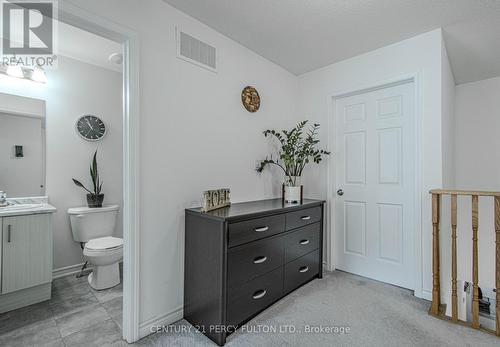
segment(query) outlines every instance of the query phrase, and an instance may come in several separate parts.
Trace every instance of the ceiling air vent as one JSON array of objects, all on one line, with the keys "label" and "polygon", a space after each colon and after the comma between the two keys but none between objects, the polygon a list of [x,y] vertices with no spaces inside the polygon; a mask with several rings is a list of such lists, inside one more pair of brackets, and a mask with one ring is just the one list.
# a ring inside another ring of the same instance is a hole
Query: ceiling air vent
[{"label": "ceiling air vent", "polygon": [[177,29],[177,53],[179,58],[214,72],[217,72],[216,55],[216,48],[189,35]]}]

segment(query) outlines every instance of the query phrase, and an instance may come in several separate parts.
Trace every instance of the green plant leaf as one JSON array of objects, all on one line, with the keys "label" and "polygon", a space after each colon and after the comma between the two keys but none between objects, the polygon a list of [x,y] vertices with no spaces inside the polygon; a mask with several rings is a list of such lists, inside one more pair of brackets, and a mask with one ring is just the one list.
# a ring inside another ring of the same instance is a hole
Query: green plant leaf
[{"label": "green plant leaf", "polygon": [[318,138],[318,130],[320,125],[316,123],[311,124],[307,129],[308,120],[300,121],[292,130],[282,130],[281,132],[274,130],[265,130],[263,133],[266,138],[270,135],[280,142],[281,147],[278,153],[278,156],[281,162],[266,159],[262,161],[257,169],[258,172],[262,172],[265,166],[272,164],[282,168],[286,176],[301,176],[302,172],[306,165],[312,162],[319,164],[323,156],[331,153],[322,149],[316,149],[315,147],[320,141]]},{"label": "green plant leaf", "polygon": [[96,150],[93,156],[92,161],[89,168],[91,178],[93,186],[93,192],[88,189],[79,181],[75,179],[73,179],[74,184],[82,188],[92,195],[99,195],[102,191],[102,186],[103,184],[99,177],[97,159],[97,150]]},{"label": "green plant leaf", "polygon": [[77,186],[82,188],[91,194],[93,193],[85,187],[81,182],[73,178],[74,179],[72,179],[75,185],[77,185]]}]

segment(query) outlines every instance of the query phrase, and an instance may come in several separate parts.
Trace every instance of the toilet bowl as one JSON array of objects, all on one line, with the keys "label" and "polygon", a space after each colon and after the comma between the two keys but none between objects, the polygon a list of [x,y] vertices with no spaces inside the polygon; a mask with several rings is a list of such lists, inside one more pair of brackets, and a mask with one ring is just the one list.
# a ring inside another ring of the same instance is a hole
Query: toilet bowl
[{"label": "toilet bowl", "polygon": [[72,208],[68,209],[74,241],[85,244],[83,254],[85,258],[93,267],[93,272],[88,276],[89,285],[96,290],[101,290],[113,287],[120,283],[119,264],[123,258],[123,239],[112,236],[114,232],[119,205],[111,205],[100,208],[90,208],[86,207]]},{"label": "toilet bowl", "polygon": [[120,284],[119,265],[123,258],[123,239],[114,237],[104,237],[102,238],[92,239],[85,245],[83,253],[84,257],[94,267],[93,272],[89,275],[88,280],[91,287],[97,290],[100,290],[110,288]]}]

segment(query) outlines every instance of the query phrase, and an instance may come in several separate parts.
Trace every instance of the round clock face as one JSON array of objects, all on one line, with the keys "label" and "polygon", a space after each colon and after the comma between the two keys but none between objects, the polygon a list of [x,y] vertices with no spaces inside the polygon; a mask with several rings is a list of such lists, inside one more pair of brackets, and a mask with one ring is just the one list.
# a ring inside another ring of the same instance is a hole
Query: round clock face
[{"label": "round clock face", "polygon": [[77,120],[76,125],[76,130],[79,135],[84,139],[88,141],[98,141],[102,139],[106,133],[106,129],[105,125],[102,120],[95,116],[91,115],[84,115]]}]

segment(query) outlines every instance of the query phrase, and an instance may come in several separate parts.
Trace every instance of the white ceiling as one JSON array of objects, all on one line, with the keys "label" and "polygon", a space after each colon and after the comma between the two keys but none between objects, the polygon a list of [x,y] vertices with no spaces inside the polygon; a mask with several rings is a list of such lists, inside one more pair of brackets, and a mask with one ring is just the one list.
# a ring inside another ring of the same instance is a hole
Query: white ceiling
[{"label": "white ceiling", "polygon": [[163,0],[170,4],[297,75],[397,42],[440,27],[444,30],[445,41],[457,84],[469,82],[500,75],[500,0]]},{"label": "white ceiling", "polygon": [[122,45],[118,43],[59,21],[58,26],[58,50],[60,55],[75,59],[83,62],[101,67],[118,72],[122,72],[122,66],[109,61],[109,56],[113,53],[122,53]]}]

